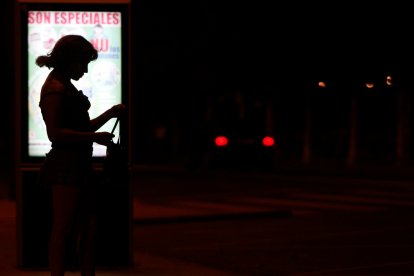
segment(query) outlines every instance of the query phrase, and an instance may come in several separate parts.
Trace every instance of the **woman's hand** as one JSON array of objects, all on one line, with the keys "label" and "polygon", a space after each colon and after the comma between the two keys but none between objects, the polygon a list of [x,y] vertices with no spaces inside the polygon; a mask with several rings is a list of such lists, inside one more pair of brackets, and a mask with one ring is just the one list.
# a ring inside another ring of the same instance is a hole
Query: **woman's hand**
[{"label": "woman's hand", "polygon": [[112,106],[109,110],[110,118],[117,118],[121,116],[126,110],[126,106],[123,104],[119,104]]},{"label": "woman's hand", "polygon": [[97,144],[105,145],[105,146],[111,143],[114,136],[114,134],[107,132],[96,132],[94,138],[94,142],[99,143]]},{"label": "woman's hand", "polygon": [[122,104],[117,104],[108,109],[97,117],[91,120],[90,119],[91,131],[96,131],[100,129],[106,123],[113,118],[118,118],[122,116],[126,111],[126,106]]}]

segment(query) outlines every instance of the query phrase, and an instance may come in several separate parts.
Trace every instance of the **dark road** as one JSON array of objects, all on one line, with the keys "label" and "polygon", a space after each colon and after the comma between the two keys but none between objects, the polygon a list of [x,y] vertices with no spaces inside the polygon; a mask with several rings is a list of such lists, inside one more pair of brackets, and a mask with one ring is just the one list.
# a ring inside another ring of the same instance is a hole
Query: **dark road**
[{"label": "dark road", "polygon": [[[97,276],[128,275],[414,275],[414,214],[414,188],[412,180],[377,180],[327,177],[240,173],[236,174],[218,173],[195,174],[167,173],[138,173],[133,176],[134,205],[133,240],[134,267],[97,271]],[[0,269],[1,275],[40,276],[47,275],[46,271],[17,269],[16,263],[14,202],[2,202],[2,225],[0,235],[2,244]],[[68,272],[69,276],[80,275],[75,272]]]},{"label": "dark road", "polygon": [[[136,187],[136,199],[146,201],[153,200],[165,208],[188,208],[188,216],[175,220],[161,219],[152,221],[139,220],[139,209],[134,231],[134,247],[135,251],[185,263],[201,265],[231,275],[408,275],[414,274],[413,201],[414,189],[410,181],[343,179],[311,177],[255,175],[246,174],[236,176],[226,175],[205,177],[192,182],[178,181],[173,185],[162,185],[168,182],[159,178],[147,182],[142,176],[142,183]],[[221,215],[210,215],[206,213],[198,217],[191,214],[202,208],[214,211],[221,208]],[[138,192],[143,185],[152,185],[144,189],[148,194]]]}]

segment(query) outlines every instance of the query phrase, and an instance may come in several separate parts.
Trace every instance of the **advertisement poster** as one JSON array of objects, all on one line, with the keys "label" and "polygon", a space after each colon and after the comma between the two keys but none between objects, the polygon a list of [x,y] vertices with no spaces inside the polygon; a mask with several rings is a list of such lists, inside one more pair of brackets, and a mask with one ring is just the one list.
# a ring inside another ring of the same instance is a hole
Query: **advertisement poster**
[{"label": "advertisement poster", "polygon": [[[43,121],[39,105],[41,87],[50,71],[47,67],[38,67],[34,62],[39,55],[44,55],[49,53],[58,39],[66,34],[78,34],[83,36],[91,42],[99,52],[98,59],[89,63],[88,72],[78,81],[71,82],[88,97],[91,103],[89,111],[91,120],[115,104],[121,103],[122,92],[121,61],[122,48],[121,27],[121,12],[67,11],[28,11],[28,17],[28,146],[28,153],[30,157],[39,157],[44,156],[50,150],[51,144],[47,136],[45,125]],[[94,156],[104,156],[107,147],[94,143]],[[112,119],[98,131],[111,131],[116,120]],[[118,138],[119,127],[114,132]]]}]

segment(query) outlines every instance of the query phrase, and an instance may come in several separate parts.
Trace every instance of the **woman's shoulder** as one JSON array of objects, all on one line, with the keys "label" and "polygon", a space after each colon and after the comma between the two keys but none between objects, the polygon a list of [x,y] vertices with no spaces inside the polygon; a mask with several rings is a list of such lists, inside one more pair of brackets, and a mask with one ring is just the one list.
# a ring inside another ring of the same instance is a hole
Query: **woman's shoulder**
[{"label": "woman's shoulder", "polygon": [[41,89],[39,104],[39,106],[42,106],[42,104],[45,98],[47,98],[51,95],[64,96],[67,94],[67,90],[65,86],[62,82],[57,79],[48,77],[50,78],[47,78],[43,85]]},{"label": "woman's shoulder", "polygon": [[43,95],[51,93],[60,93],[64,94],[66,90],[66,88],[65,86],[60,80],[56,79],[50,79],[46,80],[42,87],[42,91],[41,92]]}]

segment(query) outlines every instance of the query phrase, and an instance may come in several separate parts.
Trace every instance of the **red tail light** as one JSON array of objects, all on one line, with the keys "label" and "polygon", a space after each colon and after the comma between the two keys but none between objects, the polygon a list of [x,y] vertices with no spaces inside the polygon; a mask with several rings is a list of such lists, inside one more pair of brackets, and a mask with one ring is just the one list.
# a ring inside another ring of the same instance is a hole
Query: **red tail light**
[{"label": "red tail light", "polygon": [[228,142],[228,141],[227,137],[223,136],[217,136],[215,139],[215,145],[218,147],[222,147],[227,146]]},{"label": "red tail light", "polygon": [[274,146],[275,142],[273,138],[269,136],[267,136],[263,138],[262,142],[263,146],[268,147]]}]

